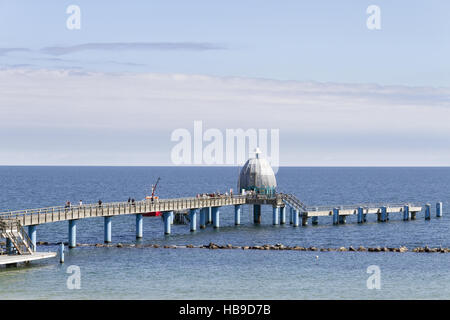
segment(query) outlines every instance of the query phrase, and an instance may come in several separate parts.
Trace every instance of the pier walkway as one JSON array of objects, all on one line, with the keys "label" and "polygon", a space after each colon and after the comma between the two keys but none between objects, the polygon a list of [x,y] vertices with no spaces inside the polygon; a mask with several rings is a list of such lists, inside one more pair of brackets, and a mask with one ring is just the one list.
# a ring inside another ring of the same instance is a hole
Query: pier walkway
[{"label": "pier walkway", "polygon": [[[319,223],[319,217],[331,217],[334,225],[345,224],[348,216],[356,215],[358,223],[363,223],[367,221],[367,215],[376,214],[378,222],[388,222],[392,213],[400,213],[404,220],[416,219],[416,214],[422,211],[422,206],[417,204],[362,204],[339,206],[307,206],[292,194],[278,193],[272,195],[258,195],[252,194],[242,195],[165,199],[145,200],[132,203],[126,202],[116,202],[101,204],[87,204],[79,206],[63,207],[55,207],[10,211],[0,213],[0,238],[6,238],[6,248],[0,248],[0,254],[31,255],[36,252],[36,229],[38,225],[55,222],[68,221],[68,239],[69,247],[76,247],[76,228],[78,219],[104,217],[104,240],[106,244],[112,241],[112,217],[120,215],[136,215],[136,238],[143,238],[143,214],[161,211],[163,216],[164,234],[171,234],[171,226],[174,221],[174,211],[187,212],[191,231],[196,231],[198,225],[202,229],[211,224],[215,229],[220,227],[220,207],[234,206],[235,225],[240,225],[240,218],[243,205],[252,205],[254,223],[261,224],[261,205],[270,205],[273,209],[272,221],[274,225],[286,224],[287,212],[289,208],[289,223],[295,227],[308,225],[308,218],[314,226]],[[425,219],[431,219],[431,205],[425,204]],[[442,202],[436,204],[436,217],[442,217]],[[23,226],[28,226],[28,233],[23,230]],[[197,215],[200,219],[197,224]]]}]

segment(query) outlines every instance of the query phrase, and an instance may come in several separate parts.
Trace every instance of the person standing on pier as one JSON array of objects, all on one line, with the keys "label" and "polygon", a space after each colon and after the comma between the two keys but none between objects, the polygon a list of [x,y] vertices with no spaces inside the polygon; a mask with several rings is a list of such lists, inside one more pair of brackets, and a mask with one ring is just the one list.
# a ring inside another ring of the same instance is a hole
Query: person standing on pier
[{"label": "person standing on pier", "polygon": [[81,207],[83,205],[82,200],[79,200],[79,206]]},{"label": "person standing on pier", "polygon": [[102,205],[102,201],[100,199],[98,202],[99,207],[103,206]]}]

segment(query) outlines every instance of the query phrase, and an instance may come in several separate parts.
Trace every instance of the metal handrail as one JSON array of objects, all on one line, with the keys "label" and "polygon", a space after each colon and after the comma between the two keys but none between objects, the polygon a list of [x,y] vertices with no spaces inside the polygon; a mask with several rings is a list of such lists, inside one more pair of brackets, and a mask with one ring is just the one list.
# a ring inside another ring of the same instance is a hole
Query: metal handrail
[{"label": "metal handrail", "polygon": [[[0,219],[12,219],[20,217],[38,214],[47,214],[57,212],[63,212],[69,210],[79,210],[83,208],[97,208],[101,205],[97,204],[84,204],[80,206],[72,206],[68,207],[62,206],[58,206],[42,208],[19,210],[4,212],[0,212]],[[231,196],[221,195],[219,196],[209,197],[189,197],[170,199],[154,199],[152,203],[155,204],[168,204],[179,203],[185,201],[200,201],[220,199],[242,199],[248,197],[244,195],[235,195]],[[118,207],[120,205],[129,206],[133,206],[142,205],[151,202],[151,199],[146,199],[144,200],[136,201],[133,203],[124,201],[122,202],[116,202],[102,203],[101,207],[106,208]]]}]

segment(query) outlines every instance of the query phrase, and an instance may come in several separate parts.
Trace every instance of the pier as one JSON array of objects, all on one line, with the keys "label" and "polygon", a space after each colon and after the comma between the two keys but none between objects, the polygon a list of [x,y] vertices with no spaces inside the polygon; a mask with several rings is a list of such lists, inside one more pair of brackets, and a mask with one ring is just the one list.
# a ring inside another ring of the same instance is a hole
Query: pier
[{"label": "pier", "polygon": [[[121,202],[106,203],[101,205],[91,204],[69,207],[53,207],[6,212],[0,213],[0,226],[3,238],[10,239],[12,243],[17,243],[17,252],[21,254],[35,252],[38,225],[64,221],[68,221],[68,238],[69,248],[76,247],[77,222],[79,219],[96,218],[100,217],[104,218],[104,240],[106,244],[112,241],[112,225],[114,216],[125,215],[134,215],[136,220],[136,238],[143,238],[143,213],[162,211],[164,234],[170,234],[174,211],[187,211],[189,216],[189,229],[196,232],[198,224],[202,230],[210,223],[215,228],[220,228],[220,215],[222,207],[234,206],[234,215],[235,225],[241,225],[240,217],[243,205],[253,206],[253,220],[255,224],[261,224],[261,206],[271,206],[273,211],[272,220],[273,225],[287,224],[286,216],[289,211],[289,223],[295,227],[308,225],[308,221],[317,226],[319,217],[330,217],[334,225],[345,224],[347,216],[356,216],[359,224],[367,221],[367,215],[376,215],[379,222],[387,222],[392,214],[399,213],[403,220],[415,220],[418,213],[423,212],[423,207],[416,204],[360,204],[340,206],[307,206],[292,194],[278,193],[272,196],[264,195],[239,195],[196,198],[160,199],[154,201],[146,200],[133,203]],[[431,205],[426,204],[424,217],[428,220],[431,216]],[[436,217],[442,217],[442,203],[437,203],[436,208]],[[211,211],[212,221],[208,224],[208,216]],[[24,231],[23,227],[28,227],[28,234]]]},{"label": "pier", "polygon": [[[111,243],[113,239],[112,228],[115,216],[126,215],[134,216],[136,223],[136,239],[143,238],[143,214],[155,212],[162,212],[162,229],[165,235],[170,235],[176,212],[184,212],[191,232],[197,232],[210,226],[216,229],[220,228],[220,216],[224,207],[234,207],[234,224],[238,227],[241,223],[241,216],[244,206],[252,207],[254,224],[262,224],[262,206],[270,206],[272,210],[272,221],[273,226],[289,224],[294,228],[311,225],[315,226],[319,224],[319,219],[329,218],[333,225],[346,225],[348,216],[355,216],[358,224],[363,224],[368,221],[367,215],[376,215],[378,223],[388,222],[393,214],[399,214],[404,221],[416,219],[418,214],[424,211],[424,220],[430,220],[432,215],[432,204],[397,203],[367,204],[325,206],[307,206],[293,194],[275,192],[276,180],[272,169],[266,160],[258,156],[260,152],[256,150],[256,158],[249,159],[241,170],[238,183],[239,195],[198,195],[198,197],[166,199],[153,198],[135,202],[116,202],[63,207],[62,206],[4,212],[0,213],[0,237],[6,240],[0,247],[0,264],[17,263],[12,261],[26,261],[53,256],[54,253],[42,254],[36,252],[38,233],[38,227],[43,224],[67,221],[68,229],[68,248],[77,247],[77,223],[79,219],[102,218],[104,223],[104,243]],[[436,217],[443,217],[443,205],[440,201],[435,207]],[[60,245],[60,262],[64,260],[64,246]]]}]

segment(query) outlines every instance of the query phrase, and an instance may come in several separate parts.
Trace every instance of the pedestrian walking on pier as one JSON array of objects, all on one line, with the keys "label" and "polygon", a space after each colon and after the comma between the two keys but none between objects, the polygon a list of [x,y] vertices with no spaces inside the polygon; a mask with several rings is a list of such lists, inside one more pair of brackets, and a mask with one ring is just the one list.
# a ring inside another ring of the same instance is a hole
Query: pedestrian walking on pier
[{"label": "pedestrian walking on pier", "polygon": [[100,199],[98,202],[99,207],[103,206],[102,205],[102,201]]}]

